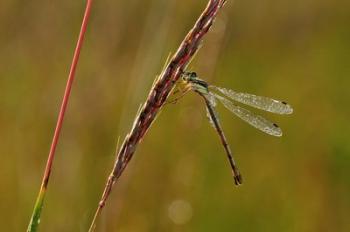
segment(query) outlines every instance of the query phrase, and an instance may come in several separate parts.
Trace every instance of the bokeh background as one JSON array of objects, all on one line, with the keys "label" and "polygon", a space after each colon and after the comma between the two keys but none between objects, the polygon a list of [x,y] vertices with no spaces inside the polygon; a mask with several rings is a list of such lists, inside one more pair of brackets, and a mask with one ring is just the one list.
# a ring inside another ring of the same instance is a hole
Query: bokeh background
[{"label": "bokeh background", "polygon": [[[218,108],[223,126],[245,180],[243,187],[235,187],[224,151],[215,132],[208,122],[202,100],[194,94],[189,94],[175,105],[166,106],[138,148],[133,160],[114,189],[98,225],[98,231],[327,231],[350,231],[350,127],[349,123],[350,47],[350,1],[305,0],[287,1],[262,0],[229,1],[220,14],[191,67],[204,79],[215,85],[286,100],[294,107],[295,111],[290,117],[261,113],[279,124],[284,131],[283,138],[275,138],[264,134],[234,117],[222,107]],[[206,4],[206,0],[106,0],[94,2],[92,14],[58,148],[39,231],[86,231],[93,215],[115,158],[114,154],[118,138],[122,140],[130,128],[139,105],[144,101],[155,77],[161,70],[169,54],[173,53]],[[25,231],[40,184],[84,8],[85,1],[36,1],[2,0],[0,6],[0,209],[1,231]]]}]

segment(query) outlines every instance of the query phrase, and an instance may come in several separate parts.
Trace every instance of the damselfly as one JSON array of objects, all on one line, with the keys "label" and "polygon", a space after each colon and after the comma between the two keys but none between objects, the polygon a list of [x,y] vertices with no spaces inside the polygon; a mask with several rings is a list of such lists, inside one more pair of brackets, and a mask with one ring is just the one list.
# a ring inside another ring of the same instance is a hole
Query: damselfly
[{"label": "damselfly", "polygon": [[292,107],[284,101],[275,100],[267,97],[258,96],[251,94],[238,92],[231,90],[210,85],[202,79],[199,79],[195,72],[184,72],[182,75],[182,79],[186,84],[186,89],[183,94],[189,90],[192,90],[199,94],[205,100],[208,116],[210,120],[220,137],[232,169],[235,183],[237,185],[242,184],[242,178],[233,157],[232,152],[221,127],[215,108],[218,100],[229,110],[237,116],[254,127],[268,134],[275,136],[282,136],[282,131],[278,126],[278,125],[267,120],[261,116],[255,114],[235,104],[231,100],[262,110],[278,114],[291,114],[293,111]]}]

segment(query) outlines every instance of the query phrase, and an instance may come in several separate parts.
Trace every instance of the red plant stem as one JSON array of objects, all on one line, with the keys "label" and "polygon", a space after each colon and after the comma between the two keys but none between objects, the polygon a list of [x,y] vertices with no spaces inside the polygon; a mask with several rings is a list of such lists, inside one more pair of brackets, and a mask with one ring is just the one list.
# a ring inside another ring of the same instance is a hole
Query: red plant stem
[{"label": "red plant stem", "polygon": [[74,80],[77,66],[80,55],[81,49],[85,35],[86,30],[88,21],[90,15],[91,7],[92,0],[87,0],[86,9],[81,28],[73,58],[68,78],[66,85],[66,87],[61,105],[60,111],[59,113],[55,130],[48,158],[47,163],[43,180],[43,183],[49,180],[52,164],[55,156],[55,152],[62,127],[63,122],[67,106],[71,92],[72,85]]},{"label": "red plant stem", "polygon": [[[77,66],[87,27],[88,22],[90,15],[91,10],[92,0],[87,0],[85,11],[79,35],[69,73],[63,98],[57,121],[56,126],[51,145],[48,157],[44,174],[41,185],[40,191],[37,199],[42,198],[40,204],[43,204],[44,193],[47,188],[50,176],[55,155],[57,145],[62,127],[65,114],[75,76]],[[32,219],[35,218],[40,219],[40,214],[42,205],[39,208],[35,207],[33,213],[31,223],[39,223]],[[40,211],[40,212],[36,212],[36,209]],[[40,201],[37,200],[37,204]]]}]

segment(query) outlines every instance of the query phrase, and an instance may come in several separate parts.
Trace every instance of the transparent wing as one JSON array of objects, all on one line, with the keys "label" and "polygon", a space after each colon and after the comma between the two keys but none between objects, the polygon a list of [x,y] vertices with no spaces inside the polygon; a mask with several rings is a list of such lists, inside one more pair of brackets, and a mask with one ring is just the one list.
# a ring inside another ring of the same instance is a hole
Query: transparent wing
[{"label": "transparent wing", "polygon": [[[210,91],[209,94],[205,95],[205,97],[209,102],[209,104],[213,107],[211,108],[215,108],[217,104],[217,102],[215,97]],[[212,118],[212,116],[209,111],[207,107],[206,111],[207,109],[207,118],[208,118],[211,125],[215,128],[216,128]],[[217,119],[215,120],[219,121],[219,119],[218,115],[216,111],[213,111],[214,115],[213,116]]]},{"label": "transparent wing", "polygon": [[210,86],[214,89],[220,92],[230,98],[236,101],[256,108],[270,112],[280,114],[290,114],[294,111],[293,110],[291,106],[285,102],[276,100],[267,97],[252,95],[254,94],[242,93],[227,89],[214,86]]},{"label": "transparent wing", "polygon": [[208,100],[210,103],[212,107],[216,107],[217,104],[216,97],[213,93],[210,92],[206,95],[205,96]]},{"label": "transparent wing", "polygon": [[240,118],[248,123],[254,127],[268,134],[275,136],[282,136],[282,130],[274,123],[273,123],[258,115],[256,115],[249,111],[232,103],[232,102],[219,95],[215,94],[213,95],[228,109]]}]

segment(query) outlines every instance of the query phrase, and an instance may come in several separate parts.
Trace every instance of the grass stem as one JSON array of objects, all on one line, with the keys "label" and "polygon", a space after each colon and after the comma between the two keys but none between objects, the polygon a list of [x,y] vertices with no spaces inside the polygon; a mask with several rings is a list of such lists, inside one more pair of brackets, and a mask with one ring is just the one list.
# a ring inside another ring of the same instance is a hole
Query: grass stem
[{"label": "grass stem", "polygon": [[87,0],[86,5],[85,11],[82,23],[80,32],[74,53],[66,86],[57,121],[56,126],[51,145],[43,177],[40,189],[33,211],[27,230],[29,232],[33,232],[37,231],[39,225],[45,197],[48,185],[51,172],[54,159],[57,145],[62,127],[65,114],[71,91],[73,82],[75,77],[76,70],[82,46],[84,39],[91,10],[92,0]]},{"label": "grass stem", "polygon": [[131,131],[127,135],[120,149],[116,155],[117,157],[110,175],[108,179],[100,201],[89,230],[91,232],[95,229],[97,220],[103,209],[109,196],[113,186],[120,176],[133,156],[137,146],[140,142],[160,111],[160,110],[165,103],[171,91],[193,57],[199,48],[204,36],[210,29],[219,11],[226,1],[227,0],[209,0],[207,5],[195,24],[184,39],[178,49],[157,79],[155,81],[146,100],[141,109],[136,116]]}]

